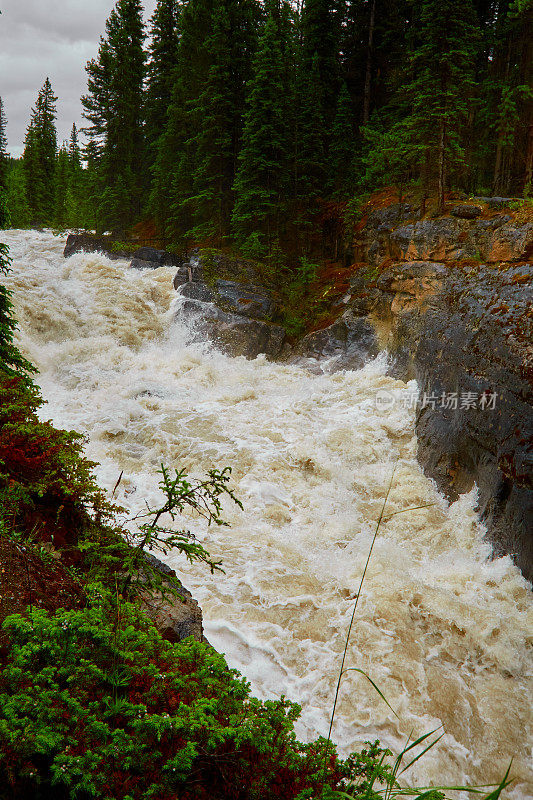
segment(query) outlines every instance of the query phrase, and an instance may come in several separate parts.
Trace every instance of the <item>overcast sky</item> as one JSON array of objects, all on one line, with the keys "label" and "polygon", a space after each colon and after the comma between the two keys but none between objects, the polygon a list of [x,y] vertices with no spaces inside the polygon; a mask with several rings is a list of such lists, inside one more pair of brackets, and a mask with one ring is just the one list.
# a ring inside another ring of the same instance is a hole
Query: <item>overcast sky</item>
[{"label": "overcast sky", "polygon": [[[7,132],[10,154],[20,156],[31,109],[35,103],[38,91],[48,75],[58,101],[58,142],[68,138],[72,124],[82,125],[80,97],[86,90],[85,63],[96,56],[99,38],[105,31],[105,21],[115,4],[115,0],[0,0],[0,91],[7,120]],[[156,0],[144,0],[145,19],[153,12]]]}]

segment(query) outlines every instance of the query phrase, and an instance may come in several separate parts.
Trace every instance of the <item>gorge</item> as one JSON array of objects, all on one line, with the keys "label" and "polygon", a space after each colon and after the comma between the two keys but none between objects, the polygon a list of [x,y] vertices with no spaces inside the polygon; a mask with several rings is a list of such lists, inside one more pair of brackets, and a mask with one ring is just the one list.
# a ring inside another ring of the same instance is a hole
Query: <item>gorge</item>
[{"label": "gorge", "polygon": [[[443,725],[445,734],[434,750],[416,764],[407,778],[416,782],[485,783],[500,779],[512,757],[516,783],[509,796],[526,798],[530,783],[529,652],[531,597],[528,584],[508,555],[493,559],[476,511],[476,489],[472,487],[449,504],[417,462],[413,373],[405,366],[393,377],[386,354],[373,355],[361,368],[334,371],[334,359],[318,361],[309,349],[302,364],[230,356],[213,347],[180,310],[189,299],[174,292],[175,267],[130,268],[128,261],[81,252],[63,260],[64,240],[45,231],[9,231],[4,236],[14,260],[6,284],[12,289],[20,328],[17,344],[39,369],[38,383],[48,404],[43,411],[60,427],[73,428],[88,435],[86,454],[97,462],[98,482],[110,492],[123,471],[116,498],[134,512],[155,497],[159,463],[182,466],[195,475],[215,465],[232,467],[236,495],[244,502],[244,511],[228,506],[225,513],[232,527],[205,531],[188,522],[214,556],[222,558],[226,574],[208,578],[205,571],[170,561],[203,609],[206,638],[247,676],[259,697],[289,695],[304,707],[298,732],[303,738],[326,733],[335,680],[353,599],[392,472],[395,476],[386,519],[375,547],[350,644],[349,665],[366,670],[401,718],[396,720],[361,675],[346,674],[333,736],[344,753],[365,739],[376,738],[395,750],[412,730],[419,734]],[[376,399],[384,391],[393,401],[384,413]]]}]

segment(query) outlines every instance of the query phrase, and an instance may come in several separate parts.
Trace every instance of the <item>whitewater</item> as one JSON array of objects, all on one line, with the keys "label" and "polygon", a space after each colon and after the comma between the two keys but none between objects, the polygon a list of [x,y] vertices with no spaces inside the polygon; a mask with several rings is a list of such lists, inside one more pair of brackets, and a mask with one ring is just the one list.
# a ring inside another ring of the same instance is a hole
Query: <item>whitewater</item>
[{"label": "whitewater", "polygon": [[[515,783],[510,798],[525,798],[533,795],[531,695],[533,610],[530,587],[508,557],[494,559],[475,511],[475,489],[450,506],[417,464],[414,413],[409,400],[417,386],[388,378],[383,354],[360,370],[334,372],[329,364],[287,364],[228,357],[194,335],[193,327],[175,319],[181,300],[172,287],[173,269],[131,270],[125,261],[111,261],[99,254],[79,254],[63,259],[64,239],[49,232],[10,231],[1,233],[14,261],[5,283],[12,291],[18,324],[17,345],[39,370],[36,380],[47,402],[40,415],[58,426],[87,434],[86,455],[97,463],[98,483],[110,493],[123,470],[115,500],[135,514],[160,500],[157,471],[162,463],[199,477],[212,467],[232,467],[232,488],[244,504],[243,511],[229,501],[224,508],[229,527],[206,527],[194,517],[183,521],[226,570],[218,575],[170,554],[167,559],[202,606],[206,638],[251,681],[253,693],[263,698],[289,697],[303,706],[296,733],[303,739],[326,735],[347,628],[372,538],[393,471],[393,484],[357,609],[345,666],[365,670],[399,716],[398,720],[360,672],[344,675],[332,736],[343,755],[376,738],[396,752],[412,736],[438,729],[439,743],[402,776],[407,784],[499,782],[512,758]],[[380,411],[375,394],[386,391],[395,398],[391,407]]]}]

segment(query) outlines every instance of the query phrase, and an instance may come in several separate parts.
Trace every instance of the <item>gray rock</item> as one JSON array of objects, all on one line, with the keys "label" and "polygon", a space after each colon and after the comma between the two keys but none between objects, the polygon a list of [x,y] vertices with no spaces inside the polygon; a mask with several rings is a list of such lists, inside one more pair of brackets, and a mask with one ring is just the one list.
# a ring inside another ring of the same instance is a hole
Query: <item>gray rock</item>
[{"label": "gray rock", "polygon": [[203,281],[203,268],[201,264],[199,264],[197,260],[192,259],[179,266],[173,280],[173,285],[176,290],[185,283],[192,282],[199,282]]},{"label": "gray rock", "polygon": [[195,282],[186,282],[179,289],[180,294],[185,297],[203,302],[204,303],[212,303],[215,299],[215,293],[205,283]]},{"label": "gray rock", "polygon": [[275,306],[271,298],[262,287],[245,285],[232,281],[216,280],[216,302],[222,309],[255,319],[266,320],[271,320],[275,312]]},{"label": "gray rock", "polygon": [[406,203],[395,203],[385,208],[373,211],[368,217],[366,223],[366,227],[375,229],[380,233],[389,231],[389,232],[406,220],[413,220],[419,218],[420,213],[418,209],[411,205]]},{"label": "gray rock", "polygon": [[198,604],[191,594],[181,583],[173,570],[153,556],[148,553],[145,557],[148,562],[160,572],[163,579],[168,578],[168,585],[177,588],[180,597],[175,597],[168,594],[165,598],[161,592],[151,592],[141,590],[141,605],[144,611],[150,618],[162,636],[168,640],[176,643],[187,637],[191,636],[199,641],[204,641],[202,613]]},{"label": "gray rock", "polygon": [[496,197],[477,197],[473,199],[481,201],[487,204],[489,208],[496,209],[500,209],[508,207],[511,202],[513,202],[513,198],[494,196]]},{"label": "gray rock", "polygon": [[464,223],[452,218],[441,218],[434,220],[425,220],[397,228],[390,234],[390,252],[393,258],[405,260],[430,260],[441,261],[447,258],[452,251],[457,249]]},{"label": "gray rock", "polygon": [[76,253],[81,252],[97,252],[102,253],[111,260],[116,260],[130,257],[132,251],[120,250],[114,249],[115,241],[111,236],[97,236],[93,234],[85,233],[69,234],[65,246],[63,256],[67,258]]},{"label": "gray rock", "polygon": [[157,269],[162,265],[158,262],[148,261],[140,259],[135,257],[132,260],[130,264],[130,268],[135,269]]},{"label": "gray rock", "polygon": [[[522,265],[503,271],[481,265],[469,274],[451,269],[440,294],[421,318],[421,334],[418,338],[415,359],[416,376],[422,393],[439,397],[456,391],[461,395],[470,392],[478,401],[473,408],[448,409],[439,405],[420,407],[417,418],[418,456],[425,471],[452,500],[477,484],[479,492],[479,511],[487,526],[496,554],[509,553],[528,579],[533,579],[533,394],[531,376],[533,372],[533,324],[524,312],[533,302],[533,265]],[[483,393],[496,393],[495,409],[483,409],[479,400]]]},{"label": "gray rock", "polygon": [[480,206],[468,204],[461,204],[453,207],[450,211],[451,215],[459,218],[466,219],[474,219],[480,216],[483,212],[483,208]]},{"label": "gray rock", "polygon": [[331,325],[326,328],[307,335],[295,346],[292,354],[296,357],[311,357],[319,359],[337,357],[334,369],[359,369],[371,358],[377,355],[379,349],[375,329],[366,319],[356,316],[349,310]]},{"label": "gray rock", "polygon": [[169,255],[166,251],[157,249],[150,247],[141,247],[134,252],[132,256],[136,259],[147,262],[151,262],[160,266],[165,265],[165,258]]},{"label": "gray rock", "polygon": [[222,350],[232,356],[244,356],[249,359],[255,358],[260,354],[264,354],[270,359],[276,359],[282,350],[285,339],[285,330],[281,326],[231,313],[225,312],[213,304],[207,304],[195,299],[185,299],[176,312],[176,318],[192,321],[198,333],[202,338],[206,337],[215,343]]}]

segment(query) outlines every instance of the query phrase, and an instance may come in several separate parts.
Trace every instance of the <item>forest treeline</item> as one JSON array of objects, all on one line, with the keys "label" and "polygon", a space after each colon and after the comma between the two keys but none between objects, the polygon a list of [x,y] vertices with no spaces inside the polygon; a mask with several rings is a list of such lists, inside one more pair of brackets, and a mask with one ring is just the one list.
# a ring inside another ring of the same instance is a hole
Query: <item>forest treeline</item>
[{"label": "forest treeline", "polygon": [[181,247],[193,243],[232,244],[247,256],[261,258],[279,248],[306,255],[327,228],[328,220],[366,192],[391,184],[436,200],[442,209],[447,190],[529,196],[533,170],[533,0],[305,0],[297,5],[280,0],[159,0],[148,26],[144,25],[141,0],[119,0],[110,14],[95,58],[87,64],[88,88],[83,99],[85,145],[81,150],[75,126],[69,141],[58,147],[55,125],[57,99],[47,78],[33,108],[21,160],[8,160],[5,154],[5,119],[0,115],[0,179],[6,186],[13,225],[44,224],[112,231],[125,236],[136,223],[149,221],[160,240]]}]

